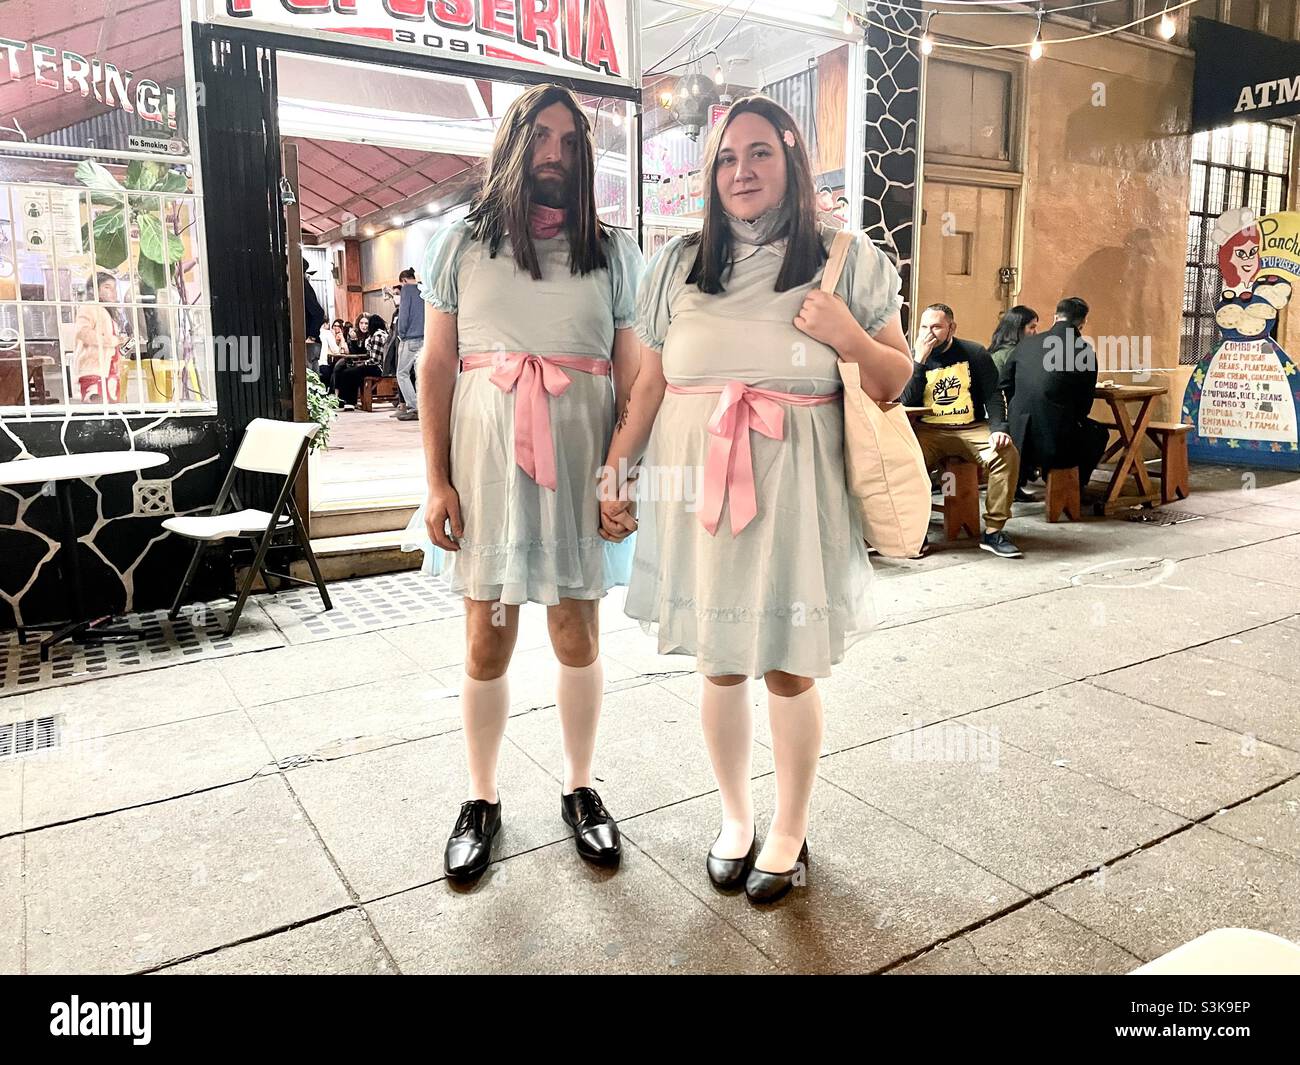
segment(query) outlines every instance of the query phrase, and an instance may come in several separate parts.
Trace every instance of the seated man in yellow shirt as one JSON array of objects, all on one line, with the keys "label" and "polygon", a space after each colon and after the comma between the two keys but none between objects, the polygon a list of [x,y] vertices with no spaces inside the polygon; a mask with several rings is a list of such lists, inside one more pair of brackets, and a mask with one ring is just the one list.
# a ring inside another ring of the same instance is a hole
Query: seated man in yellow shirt
[{"label": "seated man in yellow shirt", "polygon": [[1023,555],[1002,529],[1009,519],[1019,471],[1019,455],[1008,433],[1006,401],[999,389],[996,366],[983,346],[956,338],[953,310],[938,302],[924,309],[914,347],[914,373],[900,400],[908,406],[925,406],[931,408],[914,427],[928,468],[934,470],[944,458],[955,457],[984,466],[988,477],[981,548],[1006,559]]}]

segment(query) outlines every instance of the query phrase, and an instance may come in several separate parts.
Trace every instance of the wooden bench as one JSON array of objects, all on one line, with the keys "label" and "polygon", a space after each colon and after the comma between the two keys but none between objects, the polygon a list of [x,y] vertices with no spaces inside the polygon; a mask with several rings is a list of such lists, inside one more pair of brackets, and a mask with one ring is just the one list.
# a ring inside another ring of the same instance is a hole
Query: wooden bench
[{"label": "wooden bench", "polygon": [[[1147,424],[1145,435],[1158,448],[1160,455],[1159,469],[1155,476],[1160,480],[1160,503],[1165,504],[1190,496],[1190,479],[1188,453],[1188,436],[1194,427],[1189,423],[1154,422]],[[1103,457],[1103,462],[1113,457],[1119,449],[1119,445],[1113,443]],[[1109,420],[1100,420],[1101,424],[1112,430],[1117,430],[1116,424]]]},{"label": "wooden bench", "polygon": [[1146,434],[1160,450],[1160,469],[1159,474],[1161,503],[1165,504],[1190,496],[1190,478],[1188,454],[1188,438],[1193,426],[1186,423],[1170,423],[1152,422],[1147,427]]},{"label": "wooden bench", "polygon": [[947,458],[940,464],[939,485],[943,500],[942,508],[945,539],[951,541],[958,539],[963,530],[977,540],[980,536],[980,464],[956,458]]},{"label": "wooden bench", "polygon": [[390,401],[395,407],[401,400],[400,393],[396,377],[368,377],[363,380],[358,405],[361,410],[368,412],[372,411],[375,400]]},{"label": "wooden bench", "polygon": [[1081,493],[1078,467],[1049,469],[1046,479],[1046,520],[1050,523],[1059,522],[1063,514],[1069,520],[1079,521],[1081,517]]}]

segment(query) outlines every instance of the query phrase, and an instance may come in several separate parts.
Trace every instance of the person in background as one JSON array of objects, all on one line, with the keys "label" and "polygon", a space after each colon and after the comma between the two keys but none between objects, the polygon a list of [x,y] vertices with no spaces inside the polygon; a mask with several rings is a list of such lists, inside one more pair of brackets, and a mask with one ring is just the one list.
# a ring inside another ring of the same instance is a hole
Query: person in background
[{"label": "person in background", "polygon": [[906,405],[931,408],[914,426],[928,469],[935,470],[946,457],[979,463],[987,471],[988,479],[984,516],[985,528],[979,547],[1002,558],[1018,558],[1023,554],[1002,529],[1009,520],[1019,472],[1020,457],[1007,430],[1006,400],[998,387],[998,373],[987,351],[976,343],[956,338],[954,312],[946,304],[934,303],[923,311],[913,353],[913,375],[900,400]]},{"label": "person in background", "polygon": [[1109,428],[1089,418],[1098,376],[1095,351],[1081,333],[1090,310],[1085,300],[1071,296],[1057,303],[1054,324],[1045,332],[1022,339],[1009,356],[1000,374],[999,387],[1009,401],[1008,430],[1021,455],[1022,475],[1038,467],[1045,474],[1052,469],[1078,466],[1081,491],[1087,484],[1109,441]]},{"label": "person in background", "polygon": [[[387,328],[387,338],[380,364],[383,377],[396,377],[396,371],[399,342],[397,327],[400,317],[401,285],[394,285],[384,289],[382,298],[394,304]],[[399,400],[398,409],[404,406]]]},{"label": "person in background", "polygon": [[124,335],[106,304],[116,303],[118,299],[116,278],[109,272],[99,272],[96,278],[99,303],[82,305],[78,311],[75,323],[74,358],[73,376],[79,387],[81,402],[119,402],[121,388],[119,349],[124,340]]},{"label": "person in background", "polygon": [[418,285],[414,268],[407,268],[400,273],[399,279],[404,289],[412,292],[412,298],[401,300],[397,330],[399,339],[397,374],[398,387],[406,408],[396,415],[399,421],[418,420],[417,392],[415,376],[418,357],[423,346],[425,327],[425,300],[413,297]]},{"label": "person in background", "polygon": [[1022,305],[1017,305],[1004,312],[992,336],[988,350],[996,368],[1000,373],[1012,350],[1024,336],[1031,336],[1038,332],[1039,315],[1032,308]]},{"label": "person in background", "polygon": [[317,371],[322,364],[323,351],[321,337],[321,332],[326,323],[326,316],[313,287],[311,281],[312,271],[308,260],[303,257],[303,283],[306,345],[306,360],[308,368]]},{"label": "person in background", "polygon": [[347,343],[347,355],[352,356],[365,355],[365,343],[364,330],[368,325],[363,326],[367,316],[363,313],[358,315],[356,321],[346,325],[345,332]]},{"label": "person in background", "polygon": [[333,373],[348,351],[348,347],[344,331],[345,324],[341,319],[337,319],[330,325],[322,326],[320,337],[322,346],[322,362],[317,374],[328,391],[332,388]]},{"label": "person in background", "polygon": [[358,318],[359,331],[364,338],[363,359],[349,358],[346,364],[337,368],[333,376],[333,382],[344,410],[355,410],[362,381],[366,378],[381,376],[380,362],[388,337],[382,318],[376,314]]}]

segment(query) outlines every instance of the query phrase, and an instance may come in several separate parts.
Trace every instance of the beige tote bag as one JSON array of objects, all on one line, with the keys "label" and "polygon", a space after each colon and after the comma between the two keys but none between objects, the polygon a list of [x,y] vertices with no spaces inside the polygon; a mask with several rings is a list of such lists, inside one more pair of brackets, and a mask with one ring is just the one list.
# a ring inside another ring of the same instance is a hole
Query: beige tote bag
[{"label": "beige tote bag", "polygon": [[[854,362],[841,360],[838,365],[843,385],[846,483],[858,505],[866,540],[879,554],[889,557],[916,557],[922,549],[931,514],[931,485],[920,446],[902,404],[877,402],[862,390],[858,365]],[[821,283],[822,291],[834,292],[854,237],[850,231],[840,231],[834,237]]]}]

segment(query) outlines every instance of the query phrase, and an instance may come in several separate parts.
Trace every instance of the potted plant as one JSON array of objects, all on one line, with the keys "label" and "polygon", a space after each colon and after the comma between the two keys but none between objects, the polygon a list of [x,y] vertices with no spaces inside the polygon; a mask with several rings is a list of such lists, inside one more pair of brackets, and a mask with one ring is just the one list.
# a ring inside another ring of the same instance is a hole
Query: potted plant
[{"label": "potted plant", "polygon": [[337,396],[329,392],[315,370],[307,368],[307,407],[309,420],[317,422],[321,427],[310,442],[308,454],[326,450],[334,414],[341,406]]}]

